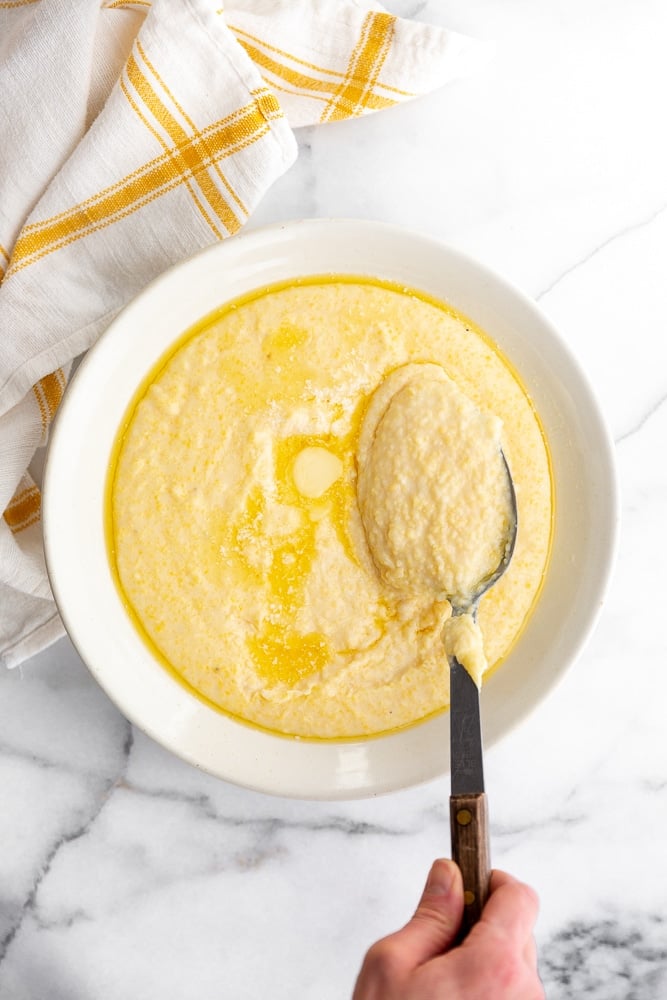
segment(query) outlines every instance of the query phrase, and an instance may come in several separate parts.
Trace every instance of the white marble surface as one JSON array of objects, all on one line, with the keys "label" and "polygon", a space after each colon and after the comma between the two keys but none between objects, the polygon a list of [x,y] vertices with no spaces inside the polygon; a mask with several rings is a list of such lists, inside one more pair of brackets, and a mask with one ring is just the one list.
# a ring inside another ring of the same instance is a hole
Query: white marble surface
[{"label": "white marble surface", "polygon": [[[530,0],[434,0],[425,4],[401,1],[390,9],[497,41],[496,57],[484,72],[426,98],[367,119],[302,132],[300,160],[267,196],[250,225],[303,216],[359,216],[396,222],[440,237],[485,261],[538,300],[585,365],[616,437],[624,523],[615,580],[596,633],[576,666],[537,714],[487,754],[494,862],[531,882],[542,897],[538,933],[542,974],[549,999],[656,1000],[667,997],[667,756],[664,628],[667,478],[664,444],[667,428],[667,148],[665,124],[667,6],[663,0]],[[432,857],[448,852],[447,779],[380,799],[346,804],[295,802],[250,793],[198,773],[131,729],[94,682],[65,639],[18,670],[0,675],[0,999],[5,1000],[184,1000],[188,998],[333,1000],[348,997],[364,950],[374,939],[402,923],[411,912]]]}]

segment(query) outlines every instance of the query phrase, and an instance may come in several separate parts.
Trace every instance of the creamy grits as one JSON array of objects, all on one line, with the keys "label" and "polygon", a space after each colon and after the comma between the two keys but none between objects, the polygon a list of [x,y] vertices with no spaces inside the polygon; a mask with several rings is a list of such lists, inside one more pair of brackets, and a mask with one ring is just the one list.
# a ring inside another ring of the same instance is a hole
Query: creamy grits
[{"label": "creamy grits", "polygon": [[[191,330],[157,367],[131,407],[120,436],[109,478],[110,550],[119,585],[139,630],[165,663],[206,700],[241,719],[281,733],[316,738],[340,738],[370,735],[409,725],[445,708],[449,702],[449,673],[443,653],[442,626],[449,609],[440,589],[397,588],[371,552],[362,516],[364,490],[381,491],[389,483],[377,450],[366,465],[362,427],[372,426],[371,407],[394,399],[407,419],[428,421],[428,407],[442,405],[443,379],[473,402],[492,441],[500,439],[515,482],[520,529],[510,569],[481,601],[477,620],[491,669],[507,655],[536,600],[548,557],[552,516],[549,460],[539,421],[517,377],[490,340],[463,317],[417,293],[366,279],[320,279],[273,288],[226,307]],[[415,398],[392,391],[413,365],[427,367],[433,377],[419,387],[420,412]],[[420,554],[438,577],[438,538]],[[399,531],[408,530],[409,510],[399,517]],[[390,420],[382,433],[400,433]],[[482,565],[496,554],[478,553]],[[462,568],[462,580],[479,568]],[[393,404],[392,421],[401,416]]]},{"label": "creamy grits", "polygon": [[477,685],[481,687],[484,673],[489,668],[484,646],[484,640],[480,626],[470,612],[458,615],[446,617],[443,624],[443,641],[445,650],[448,655],[456,658],[460,664],[464,666]]}]

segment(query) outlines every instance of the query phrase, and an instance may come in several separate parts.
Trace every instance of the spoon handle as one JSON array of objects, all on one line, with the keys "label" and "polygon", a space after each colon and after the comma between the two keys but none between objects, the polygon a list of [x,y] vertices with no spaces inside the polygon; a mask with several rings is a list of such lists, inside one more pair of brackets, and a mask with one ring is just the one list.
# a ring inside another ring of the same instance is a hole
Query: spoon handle
[{"label": "spoon handle", "polygon": [[464,938],[479,919],[489,894],[490,868],[490,855],[487,798],[485,792],[470,794],[458,794],[450,796],[450,818],[452,857],[462,871],[465,903],[460,937]]}]

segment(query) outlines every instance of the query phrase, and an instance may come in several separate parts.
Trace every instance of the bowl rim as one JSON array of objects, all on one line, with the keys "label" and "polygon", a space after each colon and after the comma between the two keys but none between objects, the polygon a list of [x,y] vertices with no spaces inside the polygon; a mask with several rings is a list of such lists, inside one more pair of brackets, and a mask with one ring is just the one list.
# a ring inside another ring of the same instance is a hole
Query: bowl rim
[{"label": "bowl rim", "polygon": [[[358,740],[326,741],[299,740],[257,729],[216,710],[189,693],[159,665],[162,714],[149,711],[110,669],[107,660],[115,655],[96,646],[94,622],[104,621],[104,614],[86,607],[86,581],[71,569],[71,551],[78,538],[75,520],[86,508],[68,511],[74,473],[79,489],[85,482],[85,471],[72,455],[77,423],[83,448],[90,448],[80,420],[105,369],[135,323],[174,291],[211,270],[236,267],[249,289],[261,287],[267,252],[273,252],[277,269],[287,261],[303,259],[304,247],[332,257],[331,246],[353,240],[360,255],[397,249],[419,254],[436,266],[458,268],[484,296],[505,302],[539,332],[540,348],[549,350],[567,376],[594,443],[601,517],[597,527],[595,571],[586,591],[590,604],[563,641],[564,659],[545,683],[529,685],[523,705],[500,706],[499,724],[485,726],[485,749],[513,730],[553,691],[580,654],[597,623],[616,559],[619,529],[619,497],[613,442],[596,395],[575,354],[539,306],[516,286],[474,258],[435,237],[389,223],[355,219],[301,219],[256,229],[203,249],[160,274],[120,311],[82,360],[68,385],[52,426],[44,471],[43,524],[47,571],[56,603],[70,638],[86,666],[122,713],[150,737],[188,762],[223,779],[265,793],[308,799],[350,799],[391,792],[436,778],[448,772],[449,712],[397,732]],[[123,632],[122,653],[139,656],[143,672],[148,651],[136,632],[136,647]],[[482,688],[482,713],[487,711],[508,661]],[[123,410],[147,372],[141,370],[127,390]],[[495,340],[497,334],[468,310],[463,310]],[[179,335],[167,337],[153,357],[154,362]],[[338,274],[361,274],[357,268],[334,268]],[[239,296],[220,292],[219,305]],[[208,752],[211,739],[220,741],[219,752]],[[165,678],[177,691],[163,692]],[[201,319],[211,311],[208,307],[197,314]],[[408,762],[395,767],[397,755]],[[295,281],[300,272],[286,276]],[[515,367],[517,358],[507,354]]]}]

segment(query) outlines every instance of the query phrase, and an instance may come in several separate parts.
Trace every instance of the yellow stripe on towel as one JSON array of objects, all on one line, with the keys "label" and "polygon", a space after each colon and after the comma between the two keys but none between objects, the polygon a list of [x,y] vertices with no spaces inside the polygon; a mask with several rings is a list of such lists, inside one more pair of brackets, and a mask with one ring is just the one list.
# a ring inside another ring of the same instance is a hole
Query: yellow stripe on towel
[{"label": "yellow stripe on towel", "polygon": [[374,106],[372,102],[374,88],[392,43],[395,29],[396,17],[387,13],[370,11],[366,16],[359,39],[351,56],[345,78],[339,86],[323,112],[320,121],[328,121],[339,120],[362,114]]},{"label": "yellow stripe on towel", "polygon": [[194,164],[207,165],[234,154],[256,141],[268,132],[267,97],[255,101],[193,135],[115,184],[63,213],[43,222],[26,226],[17,241],[8,275],[20,270],[59,248],[126,217],[153,200],[192,177]]},{"label": "yellow stripe on towel", "polygon": [[[4,513],[4,518],[12,533],[16,534],[35,524],[41,517],[41,494],[39,489],[28,477],[24,476],[19,487]],[[23,485],[27,480],[30,485]]]},{"label": "yellow stripe on towel", "polygon": [[64,392],[66,381],[63,369],[57,369],[56,371],[45,376],[32,387],[39,407],[43,434],[47,430],[55,414]]}]

